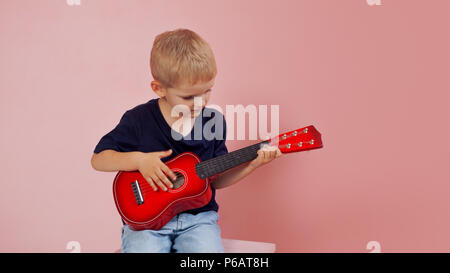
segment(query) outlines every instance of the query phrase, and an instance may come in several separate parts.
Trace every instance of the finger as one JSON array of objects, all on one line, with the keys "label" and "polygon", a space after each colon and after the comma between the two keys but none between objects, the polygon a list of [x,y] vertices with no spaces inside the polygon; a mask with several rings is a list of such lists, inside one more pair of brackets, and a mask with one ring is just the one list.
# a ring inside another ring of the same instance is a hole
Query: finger
[{"label": "finger", "polygon": [[256,164],[259,165],[259,164],[262,160],[263,156],[263,152],[262,150],[258,150],[257,153],[257,157],[252,161]]},{"label": "finger", "polygon": [[271,159],[271,153],[272,152],[269,151],[265,152],[265,161],[266,163],[270,161]]},{"label": "finger", "polygon": [[261,161],[264,162],[265,162],[266,155],[266,151],[262,150],[261,153],[260,158],[261,156]]},{"label": "finger", "polygon": [[154,175],[153,174],[152,179],[162,190],[167,191],[167,189],[164,184],[159,178],[158,176]]},{"label": "finger", "polygon": [[264,144],[262,148],[264,152],[265,151],[271,151],[269,152],[275,151],[280,149],[276,146],[273,146],[266,144],[265,145]]},{"label": "finger", "polygon": [[275,157],[278,157],[282,155],[282,153],[278,147],[277,148],[277,156]]},{"label": "finger", "polygon": [[170,150],[163,151],[159,153],[159,157],[162,158],[169,156],[172,152],[172,149],[168,149]]},{"label": "finger", "polygon": [[266,151],[264,154],[264,163],[268,163],[271,159],[271,153],[270,151]]},{"label": "finger", "polygon": [[163,163],[161,167],[162,171],[174,181],[178,178],[177,177],[173,171],[165,164]]},{"label": "finger", "polygon": [[151,178],[149,177],[147,177],[145,178],[147,182],[148,182],[154,191],[157,191],[157,188],[155,184]]},{"label": "finger", "polygon": [[161,179],[159,180],[163,181],[168,188],[172,188],[173,186],[172,184],[167,177],[162,171],[160,168],[158,171],[157,169],[157,176]]},{"label": "finger", "polygon": [[270,146],[267,144],[263,144],[265,145],[262,145],[261,149],[264,151],[266,151],[270,150]]},{"label": "finger", "polygon": [[272,160],[276,158],[277,152],[277,150],[273,150],[272,152],[271,150],[271,158]]}]

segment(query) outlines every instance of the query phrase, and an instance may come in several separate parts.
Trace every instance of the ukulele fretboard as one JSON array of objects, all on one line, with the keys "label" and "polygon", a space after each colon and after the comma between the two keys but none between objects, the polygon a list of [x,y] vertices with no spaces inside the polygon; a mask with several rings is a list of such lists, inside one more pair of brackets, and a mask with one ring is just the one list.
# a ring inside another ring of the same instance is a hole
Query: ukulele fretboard
[{"label": "ukulele fretboard", "polygon": [[216,174],[218,174],[239,165],[252,160],[257,157],[257,152],[263,144],[268,144],[270,141],[263,141],[252,145],[211,159],[197,163],[195,167],[198,175],[201,179],[205,179]]}]

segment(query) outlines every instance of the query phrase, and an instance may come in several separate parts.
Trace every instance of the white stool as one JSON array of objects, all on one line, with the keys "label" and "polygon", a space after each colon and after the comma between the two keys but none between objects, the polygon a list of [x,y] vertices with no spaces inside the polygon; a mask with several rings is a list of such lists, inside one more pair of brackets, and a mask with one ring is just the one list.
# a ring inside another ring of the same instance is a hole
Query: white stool
[{"label": "white stool", "polygon": [[273,243],[262,242],[250,241],[239,240],[229,239],[222,238],[222,242],[224,247],[225,253],[274,253],[276,249],[276,245]]}]

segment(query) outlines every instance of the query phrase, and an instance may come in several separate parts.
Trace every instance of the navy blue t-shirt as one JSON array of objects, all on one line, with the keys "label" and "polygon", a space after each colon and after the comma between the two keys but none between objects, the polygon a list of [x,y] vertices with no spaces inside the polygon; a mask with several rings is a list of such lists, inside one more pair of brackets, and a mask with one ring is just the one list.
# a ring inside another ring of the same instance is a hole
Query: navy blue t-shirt
[{"label": "navy blue t-shirt", "polygon": [[[189,151],[195,153],[203,161],[228,153],[225,143],[226,133],[226,124],[225,120],[220,112],[211,108],[203,108],[201,114],[195,118],[195,127],[202,128],[201,132],[210,119],[214,118],[223,121],[222,131],[218,125],[217,131],[221,136],[216,139],[214,139],[201,133],[201,139],[199,139],[198,130],[192,129],[188,137],[184,137],[170,127],[163,116],[158,103],[158,99],[152,99],[146,103],[137,106],[125,112],[117,126],[110,132],[101,138],[94,151],[96,153],[109,149],[121,152],[130,152],[134,151],[147,152],[165,151],[172,148],[172,155],[161,159],[164,163],[181,153]],[[193,214],[210,210],[218,211],[218,205],[215,200],[215,190],[212,186],[212,197],[209,203],[203,207],[191,210],[185,212]],[[209,128],[211,132],[215,132],[215,127],[214,125]],[[215,124],[210,121],[209,124]]]}]

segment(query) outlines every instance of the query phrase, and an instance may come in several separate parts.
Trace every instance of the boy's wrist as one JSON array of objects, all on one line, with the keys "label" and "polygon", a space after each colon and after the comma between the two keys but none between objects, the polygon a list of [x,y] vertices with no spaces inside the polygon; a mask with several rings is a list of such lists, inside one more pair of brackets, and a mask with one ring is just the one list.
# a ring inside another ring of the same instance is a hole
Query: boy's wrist
[{"label": "boy's wrist", "polygon": [[250,162],[247,167],[246,170],[247,168],[249,172],[251,172],[257,169],[260,165],[259,165],[254,162]]},{"label": "boy's wrist", "polygon": [[140,165],[142,161],[144,154],[143,152],[135,151],[137,152],[132,152],[132,157],[133,165],[135,165],[137,171],[138,170],[139,170],[141,166]]},{"label": "boy's wrist", "polygon": [[250,173],[257,169],[258,166],[254,166],[256,165],[249,163],[251,164],[248,164],[244,170],[249,173]]}]

